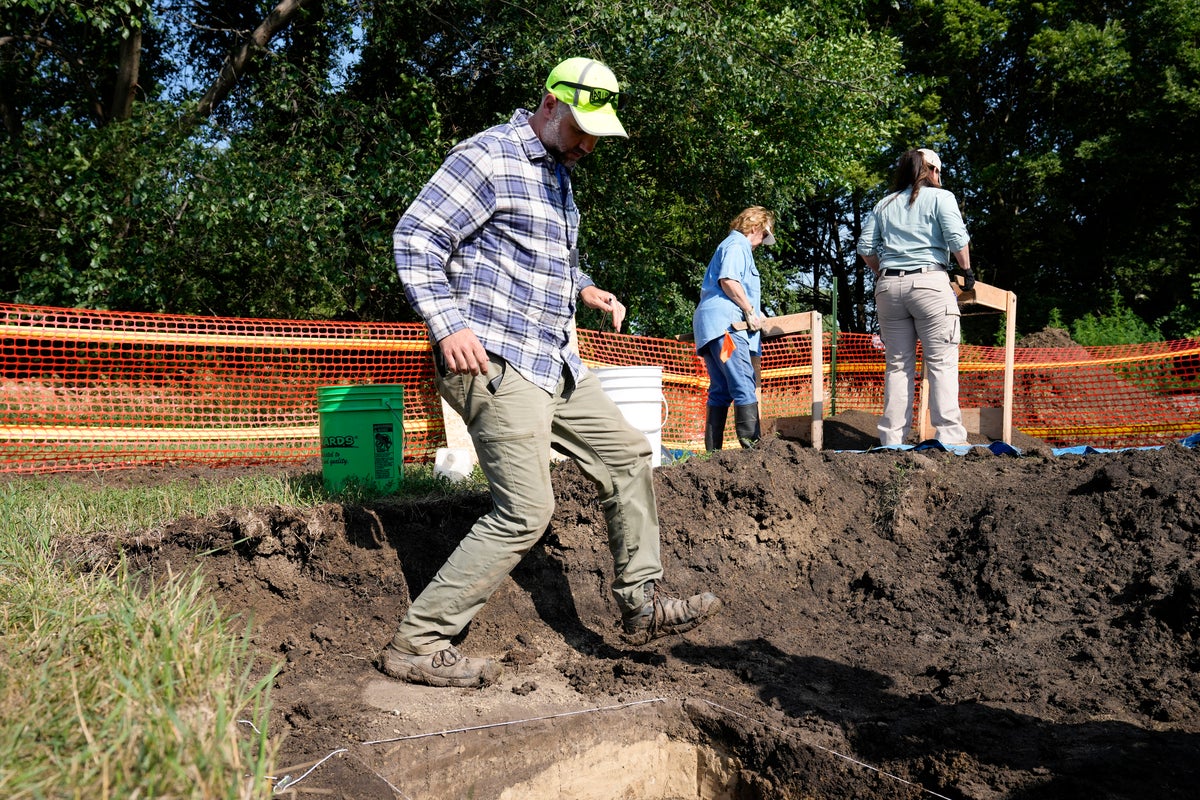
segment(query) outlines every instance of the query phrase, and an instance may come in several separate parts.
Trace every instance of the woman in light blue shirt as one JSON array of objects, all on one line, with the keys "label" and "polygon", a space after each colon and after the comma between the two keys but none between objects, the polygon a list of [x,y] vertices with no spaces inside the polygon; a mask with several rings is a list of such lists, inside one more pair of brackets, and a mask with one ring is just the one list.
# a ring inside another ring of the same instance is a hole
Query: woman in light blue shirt
[{"label": "woman in light blue shirt", "polygon": [[966,278],[964,290],[972,289],[975,281],[970,264],[969,237],[954,195],[941,188],[941,160],[933,150],[917,149],[904,153],[898,165],[891,193],[877,204],[864,224],[856,249],[876,276],[876,311],[886,355],[884,410],[877,427],[882,446],[903,445],[912,429],[917,339],[922,343],[924,368],[930,387],[929,407],[936,438],[944,444],[964,444],[967,438],[958,401],[958,347],[960,340],[960,312],[949,274],[952,256]]},{"label": "woman in light blue shirt", "polygon": [[[707,451],[722,449],[729,405],[735,405],[735,432],[742,447],[753,447],[761,437],[754,356],[761,355],[760,329],[762,325],[761,280],[753,256],[754,247],[774,244],[774,214],[758,205],[746,209],[731,221],[729,233],[717,248],[710,261],[702,283],[700,301],[693,317],[693,333],[697,352],[704,360],[710,381],[706,410],[705,447]],[[746,329],[733,329],[734,322],[746,322]]]}]

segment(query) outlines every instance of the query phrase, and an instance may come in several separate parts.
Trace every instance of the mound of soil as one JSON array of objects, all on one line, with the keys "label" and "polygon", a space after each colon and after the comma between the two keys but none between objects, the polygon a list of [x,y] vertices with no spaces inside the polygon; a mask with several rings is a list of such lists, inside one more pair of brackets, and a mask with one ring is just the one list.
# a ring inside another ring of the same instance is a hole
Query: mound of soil
[{"label": "mound of soil", "polygon": [[[270,734],[282,738],[278,763],[296,795],[354,798],[558,797],[837,798],[1195,798],[1200,763],[1200,453],[1180,447],[1059,458],[1037,450],[1020,457],[929,452],[821,453],[778,438],[753,451],[727,451],[656,470],[667,588],[680,596],[710,588],[726,603],[720,615],[692,632],[636,648],[618,638],[605,526],[593,489],[569,461],[554,469],[558,506],[549,530],[477,617],[460,642],[465,654],[502,657],[507,670],[499,683],[481,690],[417,688],[386,679],[370,664],[410,602],[489,503],[483,494],[431,501],[328,505],[309,512],[262,507],[178,522],[124,545],[151,572],[200,568],[223,606],[251,619],[262,671],[283,663],[274,684]],[[656,764],[683,742],[706,766],[695,790],[668,789],[665,767],[630,789],[636,759]],[[586,738],[598,760],[584,768],[578,744]],[[576,771],[597,788],[591,794],[569,781]],[[562,756],[556,772],[544,760]],[[653,745],[635,754],[634,740]]]}]

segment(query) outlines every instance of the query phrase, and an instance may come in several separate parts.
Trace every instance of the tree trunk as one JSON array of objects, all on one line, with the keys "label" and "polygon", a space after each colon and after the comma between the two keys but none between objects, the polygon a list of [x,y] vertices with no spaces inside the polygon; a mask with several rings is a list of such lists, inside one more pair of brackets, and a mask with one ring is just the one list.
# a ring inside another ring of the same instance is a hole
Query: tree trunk
[{"label": "tree trunk", "polygon": [[256,50],[261,50],[281,30],[286,27],[300,10],[317,0],[282,0],[254,31],[238,50],[226,59],[218,76],[199,103],[191,116],[195,122],[208,117],[216,106],[226,98],[248,67]]},{"label": "tree trunk", "polygon": [[109,113],[109,121],[124,121],[130,118],[137,87],[139,74],[142,34],[141,25],[128,24],[128,36],[122,40],[119,50],[118,70]]}]

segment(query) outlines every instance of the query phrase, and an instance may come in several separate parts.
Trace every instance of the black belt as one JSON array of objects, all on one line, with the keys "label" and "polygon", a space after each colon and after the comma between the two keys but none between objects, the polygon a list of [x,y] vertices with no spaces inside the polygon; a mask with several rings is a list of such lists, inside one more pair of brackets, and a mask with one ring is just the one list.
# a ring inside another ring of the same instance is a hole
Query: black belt
[{"label": "black belt", "polygon": [[892,277],[920,274],[929,272],[940,271],[946,271],[945,268],[936,266],[927,266],[909,270],[897,269],[885,269],[881,271],[881,276]]}]

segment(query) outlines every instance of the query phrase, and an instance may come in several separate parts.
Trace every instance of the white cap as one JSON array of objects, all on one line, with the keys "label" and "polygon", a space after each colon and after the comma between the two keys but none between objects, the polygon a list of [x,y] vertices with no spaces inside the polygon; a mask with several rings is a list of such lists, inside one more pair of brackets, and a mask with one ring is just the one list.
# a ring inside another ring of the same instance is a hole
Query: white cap
[{"label": "white cap", "polygon": [[924,148],[917,149],[923,156],[927,164],[940,170],[942,166],[941,159],[935,151]]}]

